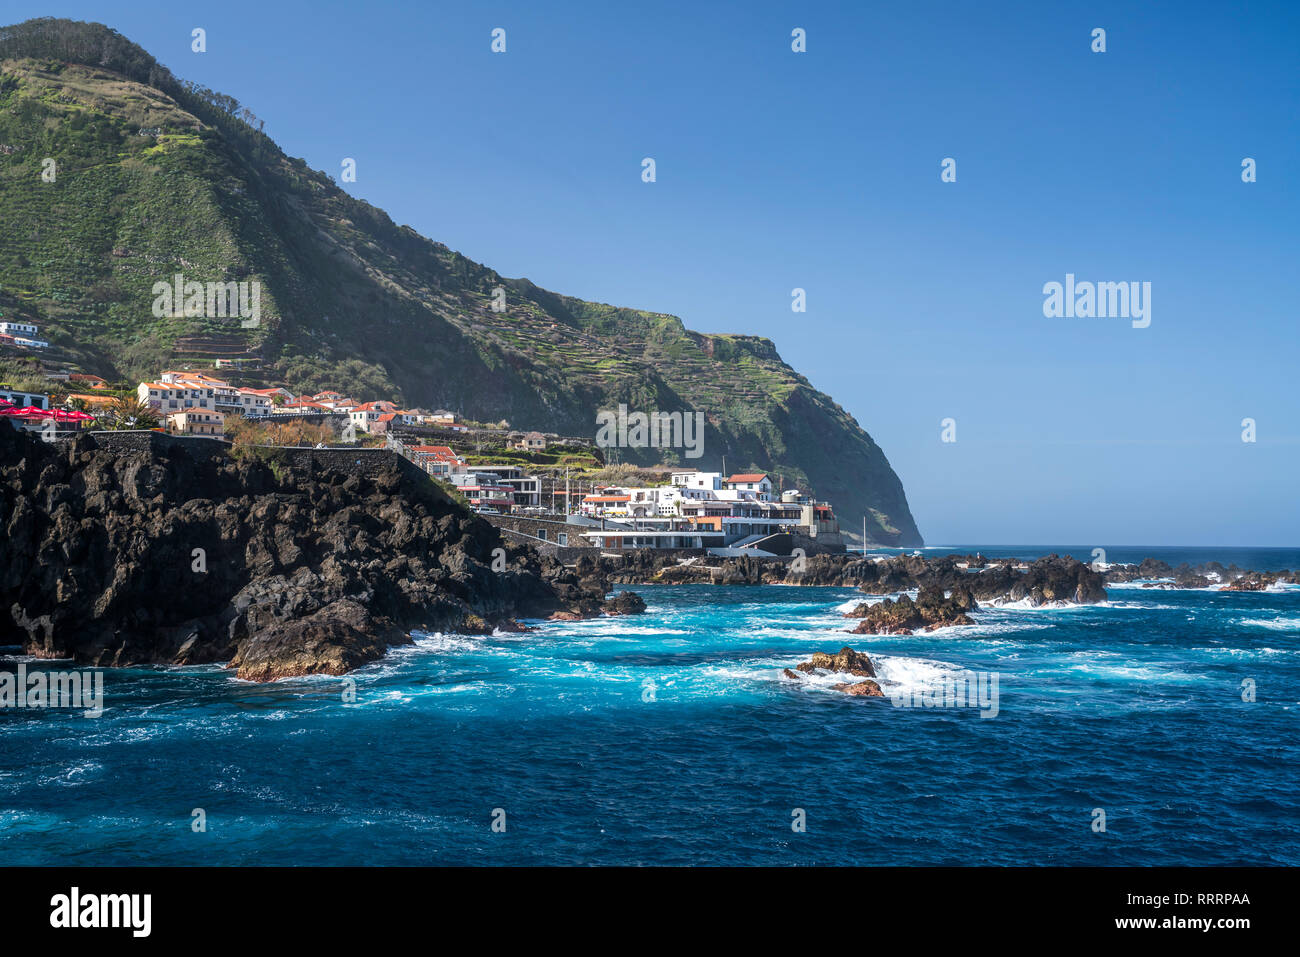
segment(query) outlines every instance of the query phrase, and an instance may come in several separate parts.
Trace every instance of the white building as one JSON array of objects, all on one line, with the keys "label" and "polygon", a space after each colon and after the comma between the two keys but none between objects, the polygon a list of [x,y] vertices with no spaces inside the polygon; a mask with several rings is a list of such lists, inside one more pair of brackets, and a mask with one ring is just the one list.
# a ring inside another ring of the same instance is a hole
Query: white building
[{"label": "white building", "polygon": [[721,489],[723,478],[720,472],[683,471],[671,473],[670,481],[674,485],[695,490],[717,491]]},{"label": "white building", "polygon": [[580,510],[586,517],[602,519],[602,529],[582,532],[592,543],[605,548],[689,548],[730,547],[750,545],[778,532],[798,532],[815,535],[821,530],[837,531],[829,505],[815,504],[797,491],[776,501],[770,477],[763,473],[740,473],[724,478],[721,472],[672,472],[671,485],[645,488],[606,488],[584,498]]},{"label": "white building", "polygon": [[0,334],[3,334],[17,337],[21,336],[34,338],[38,333],[38,327],[34,324],[18,322],[4,321],[0,321]]},{"label": "white building", "polygon": [[751,498],[766,502],[773,501],[773,484],[769,476],[765,473],[737,473],[724,480],[721,487],[725,491],[740,492],[744,498]]},{"label": "white building", "polygon": [[7,401],[16,407],[24,408],[29,407],[49,410],[49,397],[43,394],[29,393],[12,390],[7,386],[0,383],[0,399]]},{"label": "white building", "polygon": [[348,411],[349,420],[359,430],[370,432],[384,415],[396,413],[396,408],[393,403],[383,400],[363,403]]},{"label": "white building", "polygon": [[540,478],[534,475],[526,474],[523,467],[518,465],[496,464],[489,463],[480,467],[495,475],[497,486],[510,487],[513,505],[520,507],[540,506],[541,497]]},{"label": "white building", "polygon": [[165,373],[163,377],[172,376],[171,381],[143,382],[136,387],[139,401],[163,413],[187,409],[197,409],[216,410],[216,391],[218,385],[226,387],[225,383],[214,380],[201,379],[195,380],[178,378],[174,373]]}]

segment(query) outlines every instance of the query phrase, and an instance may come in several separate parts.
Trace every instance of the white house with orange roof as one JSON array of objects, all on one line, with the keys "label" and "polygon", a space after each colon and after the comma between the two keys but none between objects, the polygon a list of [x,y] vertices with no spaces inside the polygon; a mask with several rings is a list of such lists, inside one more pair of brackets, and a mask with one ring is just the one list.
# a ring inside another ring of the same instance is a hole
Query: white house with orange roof
[{"label": "white house with orange roof", "polygon": [[765,473],[737,473],[722,481],[722,490],[741,493],[740,498],[751,498],[764,502],[773,502],[773,484],[770,477]]},{"label": "white house with orange roof", "polygon": [[384,430],[393,420],[392,416],[398,411],[393,403],[385,400],[380,400],[360,404],[348,412],[351,423],[357,428],[368,432],[377,431],[374,427],[384,415],[390,416],[379,430]]},{"label": "white house with orange roof", "polygon": [[272,405],[269,411],[270,414],[279,415],[330,413],[335,411],[327,406],[307,399],[298,399],[293,401],[289,401],[278,406]]},{"label": "white house with orange roof", "polygon": [[178,373],[164,373],[157,382],[141,382],[136,389],[139,401],[165,414],[175,411],[193,408],[215,410],[217,405],[216,391],[219,386],[228,390],[228,385],[220,380],[201,378],[183,378]]},{"label": "white house with orange roof", "polygon": [[320,397],[313,397],[311,400],[325,407],[337,412],[350,412],[360,404],[355,399],[342,396],[336,393],[322,393]]},{"label": "white house with orange roof", "polygon": [[281,391],[276,389],[262,389],[240,388],[236,390],[239,406],[244,415],[260,416],[269,414],[274,407],[273,398]]}]

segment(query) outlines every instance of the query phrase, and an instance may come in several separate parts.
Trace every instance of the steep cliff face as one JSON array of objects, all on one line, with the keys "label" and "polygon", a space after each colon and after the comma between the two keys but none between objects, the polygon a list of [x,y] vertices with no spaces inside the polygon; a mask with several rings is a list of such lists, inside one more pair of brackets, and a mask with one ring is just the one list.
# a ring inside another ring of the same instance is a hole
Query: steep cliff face
[{"label": "steep cliff face", "polygon": [[[296,391],[334,388],[364,398],[391,396],[410,404],[452,408],[469,417],[576,435],[595,435],[596,412],[625,403],[632,410],[703,413],[707,425],[699,467],[771,471],[832,501],[845,528],[858,530],[865,516],[870,537],[881,544],[922,544],[901,484],[880,448],[850,415],[781,360],[772,342],[757,337],[695,334],[673,316],[593,303],[549,292],[524,279],[513,280],[426,238],[338,188],[329,177],[284,154],[259,128],[258,120],[231,98],[183,84],[140,48],[103,26],[42,19],[0,29],[0,312],[38,322],[56,353],[97,374],[142,379],[173,363],[209,364],[216,355],[257,357],[264,367],[241,377],[249,385],[284,384]],[[239,317],[154,316],[154,286],[179,274],[194,282],[260,282],[259,322],[246,326]],[[663,458],[658,449],[625,450],[622,460],[651,465]],[[492,308],[497,287],[505,290],[505,311]],[[54,161],[54,182],[42,178],[46,158]]]},{"label": "steep cliff face", "polygon": [[290,460],[281,451],[239,462],[220,449],[207,456],[183,448],[112,451],[96,447],[94,437],[80,437],[70,445],[51,446],[0,421],[0,642],[20,645],[30,654],[100,665],[233,662],[242,677],[258,680],[313,673],[340,674],[383,655],[390,645],[408,642],[410,630],[486,633],[497,627],[513,628],[515,617],[599,614],[606,588],[596,576],[582,580],[550,559],[502,541],[495,529],[447,497],[431,481],[388,453],[369,453],[374,466],[362,472],[325,467]]}]

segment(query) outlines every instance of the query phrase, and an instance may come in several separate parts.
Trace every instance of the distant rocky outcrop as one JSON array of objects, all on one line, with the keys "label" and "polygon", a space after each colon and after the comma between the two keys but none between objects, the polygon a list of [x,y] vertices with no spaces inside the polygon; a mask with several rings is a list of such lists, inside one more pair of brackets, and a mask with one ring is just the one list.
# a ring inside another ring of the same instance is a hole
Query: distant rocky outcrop
[{"label": "distant rocky outcrop", "polygon": [[[225,453],[191,454],[182,442],[132,451],[101,449],[92,435],[52,446],[0,424],[0,644],[17,644],[40,658],[70,658],[92,665],[232,663],[240,677],[259,680],[314,673],[340,674],[381,656],[390,645],[408,642],[411,630],[485,634],[498,627],[518,628],[514,619],[564,613],[586,618],[600,613],[608,587],[592,565],[574,572],[526,547],[502,541],[498,531],[454,502],[413,466],[391,453],[368,452],[370,469],[349,472],[318,466],[306,451],[307,464],[289,462],[290,449],[238,460]],[[494,560],[504,557],[504,570],[493,571]]]},{"label": "distant rocky outcrop", "polygon": [[1093,603],[1106,600],[1103,578],[1088,565],[1067,556],[1049,555],[1029,563],[1012,560],[986,560],[976,565],[963,556],[947,556],[931,559],[918,556],[900,556],[877,564],[860,586],[862,591],[872,594],[884,594],[911,589],[934,588],[966,594],[981,602],[1026,600],[1035,605],[1053,602]]},{"label": "distant rocky outcrop", "polygon": [[1116,583],[1124,583],[1140,580],[1157,579],[1172,576],[1173,568],[1167,563],[1159,559],[1146,558],[1140,564],[1118,565],[1112,565],[1104,572],[1104,581]]},{"label": "distant rocky outcrop", "polygon": [[1111,566],[1103,575],[1107,583],[1143,582],[1142,588],[1161,589],[1191,589],[1220,588],[1226,591],[1260,591],[1279,583],[1300,584],[1300,573],[1287,570],[1268,572],[1241,569],[1235,563],[1225,566],[1215,560],[1193,566],[1186,562],[1174,567],[1163,561],[1148,558],[1137,564]]},{"label": "distant rocky outcrop", "polygon": [[990,560],[979,556],[940,556],[899,555],[885,559],[843,554],[810,555],[798,562],[785,558],[742,556],[730,558],[701,554],[684,559],[678,553],[644,550],[599,559],[599,569],[612,583],[637,584],[795,585],[857,587],[868,594],[883,595],[927,587],[968,592],[979,601],[1028,599],[1038,604],[1056,601],[1091,603],[1107,599],[1103,579],[1092,567],[1072,558],[1053,555],[1029,563],[1013,559]]},{"label": "distant rocky outcrop", "polygon": [[1277,580],[1276,576],[1260,573],[1252,573],[1241,577],[1224,586],[1222,590],[1229,591],[1264,591]]}]

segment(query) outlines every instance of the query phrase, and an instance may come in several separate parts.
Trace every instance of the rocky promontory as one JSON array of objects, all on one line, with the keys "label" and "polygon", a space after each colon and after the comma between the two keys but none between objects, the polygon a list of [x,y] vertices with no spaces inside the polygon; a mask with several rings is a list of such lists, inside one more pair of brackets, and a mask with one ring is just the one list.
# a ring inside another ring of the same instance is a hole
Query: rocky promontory
[{"label": "rocky promontory", "polygon": [[[503,541],[498,531],[454,501],[416,468],[393,454],[377,450],[358,451],[356,471],[322,466],[310,450],[267,449],[238,459],[212,440],[169,441],[149,433],[139,449],[104,448],[91,434],[52,445],[0,422],[0,641],[41,658],[67,658],[91,665],[230,663],[242,678],[261,680],[314,673],[341,674],[382,656],[391,645],[409,642],[412,630],[487,634],[497,627],[517,630],[519,617],[600,615],[608,588],[594,565],[572,571],[524,546]],[[631,610],[634,601],[619,596],[620,610]]]}]

